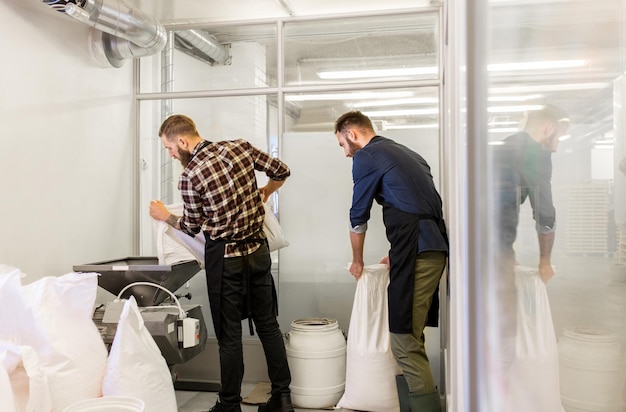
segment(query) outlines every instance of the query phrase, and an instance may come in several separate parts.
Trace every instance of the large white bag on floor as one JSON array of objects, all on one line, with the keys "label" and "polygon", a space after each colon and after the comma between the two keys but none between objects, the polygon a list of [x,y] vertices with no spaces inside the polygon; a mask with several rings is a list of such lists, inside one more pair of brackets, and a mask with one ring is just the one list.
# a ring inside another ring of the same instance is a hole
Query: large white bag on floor
[{"label": "large white bag on floor", "polygon": [[[157,256],[161,265],[169,265],[185,261],[194,260],[198,261],[201,266],[204,266],[205,242],[205,236],[201,233],[197,234],[193,237],[188,235],[180,230],[176,229],[164,222],[153,219],[153,230],[156,238]],[[265,202],[265,216],[263,229],[268,241],[270,252],[280,249],[289,245],[283,233],[282,229],[278,220],[274,214],[270,204]],[[167,209],[173,214],[177,216],[182,216],[184,207],[182,203],[176,203],[178,204],[166,205]]]},{"label": "large white bag on floor", "polygon": [[53,410],[53,405],[45,370],[36,353],[30,346],[19,346],[7,341],[0,341],[0,411],[5,412],[49,412]]},{"label": "large white bag on floor", "polygon": [[506,412],[564,412],[561,402],[560,390],[558,346],[553,324],[549,300],[546,288],[538,273],[537,269],[517,266],[515,276],[515,281],[517,292],[517,321],[516,354],[511,367],[508,382],[508,396],[506,400]]},{"label": "large white bag on floor", "polygon": [[396,412],[400,409],[396,385],[396,376],[402,373],[391,352],[389,335],[387,287],[389,283],[389,266],[382,264],[364,266],[363,274],[357,283],[351,316],[347,341],[346,366],[346,380],[345,391],[337,406],[341,408],[374,412]]},{"label": "large white bag on floor", "polygon": [[97,291],[97,273],[70,273],[58,277],[45,277],[22,287],[22,293],[29,309],[33,314],[45,339],[51,344],[52,352],[38,354],[46,370],[55,411],[61,411],[68,406],[82,400],[102,396],[102,380],[105,374],[108,353],[101,336],[92,318]]},{"label": "large white bag on floor", "polygon": [[[14,397],[10,380],[9,375],[7,371],[4,367],[0,367],[0,410],[10,412],[17,412],[16,403],[15,405]],[[0,364],[3,363],[1,352],[0,354]]]},{"label": "large white bag on floor", "polygon": [[0,340],[8,341],[20,346],[29,346],[42,356],[44,354],[49,355],[51,352],[50,344],[43,334],[32,312],[27,306],[22,293],[21,279],[24,275],[19,269],[4,265],[0,265]]},{"label": "large white bag on floor", "polygon": [[145,326],[135,299],[132,295],[125,303],[120,318],[109,356],[107,371],[103,383],[103,396],[129,396],[141,399],[145,404],[145,412],[177,412],[177,406],[172,377],[166,362],[152,336]]}]

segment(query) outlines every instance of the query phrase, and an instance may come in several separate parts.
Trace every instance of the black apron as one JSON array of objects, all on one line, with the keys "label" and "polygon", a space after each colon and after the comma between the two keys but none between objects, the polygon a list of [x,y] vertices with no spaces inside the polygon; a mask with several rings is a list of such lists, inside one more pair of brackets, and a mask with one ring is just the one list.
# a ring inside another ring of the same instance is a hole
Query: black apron
[{"label": "black apron", "polygon": [[[255,243],[267,243],[267,239],[263,238],[260,234],[256,234],[246,239],[233,241],[221,239],[214,240],[206,233],[204,233],[206,242],[205,245],[205,267],[206,279],[210,308],[215,333],[217,338],[220,338],[221,324],[221,293],[222,277],[224,266],[224,256],[226,243],[242,244],[254,242]],[[250,286],[250,280],[249,273],[246,269],[245,277],[246,276],[245,282],[247,301],[245,306],[242,310],[242,320],[248,318],[250,334],[254,336],[251,308],[251,300],[252,292]],[[274,286],[273,289],[273,296],[275,304],[275,312],[277,316],[277,298]]]},{"label": "black apron", "polygon": [[226,241],[222,239],[212,240],[209,235],[205,233],[205,269],[208,294],[212,319],[216,336],[219,337],[221,322],[220,310],[221,304],[221,282],[224,264],[224,259]]},{"label": "black apron", "polygon": [[[414,290],[415,264],[418,253],[419,227],[420,220],[435,220],[444,239],[448,242],[446,228],[443,219],[431,215],[411,214],[390,206],[383,206],[383,220],[385,225],[387,237],[391,245],[389,253],[389,258],[392,263],[390,267],[390,283],[388,288],[389,322],[390,333],[412,333],[412,319],[413,293],[405,293]],[[439,286],[437,286],[427,315],[426,326],[438,327],[439,313]]]}]

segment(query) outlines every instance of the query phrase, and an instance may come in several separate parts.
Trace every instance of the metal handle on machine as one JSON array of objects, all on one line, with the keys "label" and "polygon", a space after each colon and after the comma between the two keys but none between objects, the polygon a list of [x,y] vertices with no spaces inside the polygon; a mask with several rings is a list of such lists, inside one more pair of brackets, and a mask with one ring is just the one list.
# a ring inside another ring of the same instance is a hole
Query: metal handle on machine
[{"label": "metal handle on machine", "polygon": [[172,292],[160,285],[154,283],[148,282],[135,282],[130,284],[129,284],[122,289],[117,296],[117,299],[121,299],[122,294],[128,289],[133,286],[143,285],[146,286],[152,286],[160,289],[168,293],[173,299],[177,305],[179,309],[179,319],[185,319],[187,316],[185,312],[180,304],[178,299]]}]

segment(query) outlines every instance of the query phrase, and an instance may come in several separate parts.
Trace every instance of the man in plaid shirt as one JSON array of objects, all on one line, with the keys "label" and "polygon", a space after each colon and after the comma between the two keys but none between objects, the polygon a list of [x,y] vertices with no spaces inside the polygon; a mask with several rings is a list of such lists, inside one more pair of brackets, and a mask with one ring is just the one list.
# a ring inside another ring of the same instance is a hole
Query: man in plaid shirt
[{"label": "man in plaid shirt", "polygon": [[[251,334],[253,321],[264,349],[272,388],[268,403],[259,407],[259,412],[293,412],[289,387],[291,379],[283,338],[277,320],[277,302],[274,282],[270,271],[271,259],[266,238],[263,232],[264,210],[263,204],[271,194],[281,187],[291,172],[286,164],[242,139],[232,141],[208,142],[200,136],[192,119],[183,115],[173,115],[164,121],[159,131],[159,137],[171,156],[179,160],[184,168],[179,180],[179,188],[184,204],[183,216],[173,216],[159,200],[150,203],[150,215],[192,236],[202,231],[206,239],[205,268],[212,318],[219,347],[221,371],[221,388],[218,401],[210,412],[241,412],[241,386],[244,372],[241,321],[248,317]],[[268,177],[267,185],[258,188],[254,170],[265,172]]]}]

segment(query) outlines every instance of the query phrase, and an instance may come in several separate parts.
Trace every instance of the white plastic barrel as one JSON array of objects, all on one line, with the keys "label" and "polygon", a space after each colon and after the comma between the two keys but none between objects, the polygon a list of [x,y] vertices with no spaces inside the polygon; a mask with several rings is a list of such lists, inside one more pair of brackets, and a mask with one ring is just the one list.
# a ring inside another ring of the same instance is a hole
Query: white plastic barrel
[{"label": "white plastic barrel", "polygon": [[583,328],[565,328],[563,336],[558,340],[561,394],[562,403],[567,412],[624,412],[622,393],[626,376],[625,364],[621,351],[621,344],[616,334],[609,331]]},{"label": "white plastic barrel", "polygon": [[134,397],[124,396],[107,396],[97,398],[82,400],[71,405],[64,409],[63,412],[143,412],[145,408],[144,402],[140,399]]},{"label": "white plastic barrel", "polygon": [[343,394],[345,388],[346,366],[346,340],[338,325],[336,320],[324,318],[305,318],[296,320],[291,323],[291,329],[286,335],[286,351],[292,378],[290,387],[292,403],[297,407],[318,409],[335,406]]}]

